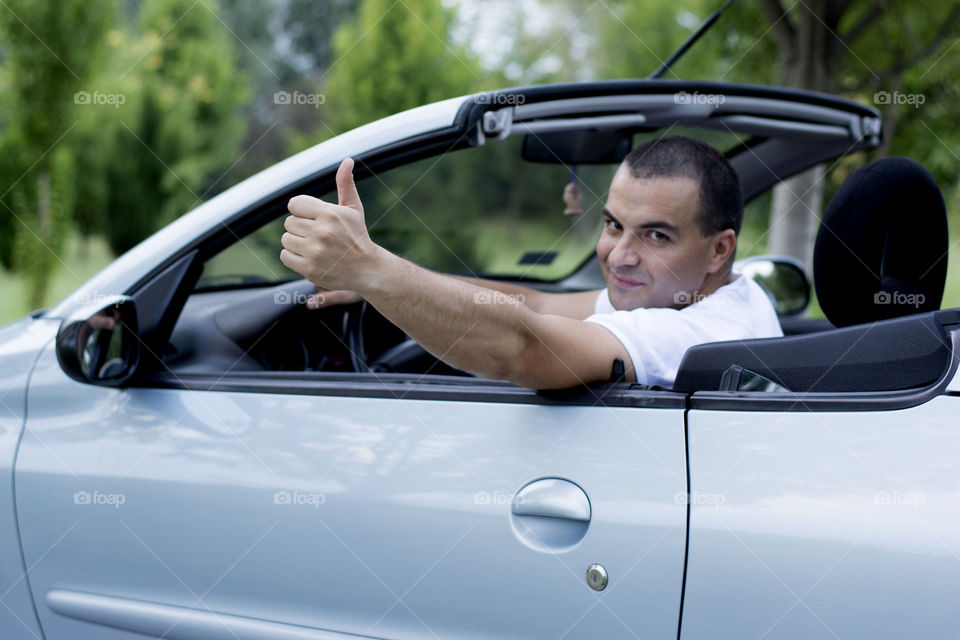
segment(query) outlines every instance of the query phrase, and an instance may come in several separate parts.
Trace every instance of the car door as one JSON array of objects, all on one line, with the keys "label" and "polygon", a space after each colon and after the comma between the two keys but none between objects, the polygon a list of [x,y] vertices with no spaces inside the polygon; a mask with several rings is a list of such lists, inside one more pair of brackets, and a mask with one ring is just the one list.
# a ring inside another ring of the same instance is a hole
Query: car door
[{"label": "car door", "polygon": [[957,427],[960,384],[948,383],[956,371],[958,335],[953,324],[953,367],[932,387],[901,392],[807,395],[765,399],[762,394],[694,394],[688,416],[691,476],[691,510],[688,567],[681,638],[749,637],[754,638],[954,638],[960,625],[955,596],[960,590],[960,437]]},{"label": "car door", "polygon": [[671,637],[677,633],[684,565],[687,488],[682,395],[622,389],[603,400],[594,394],[566,403],[500,383],[395,385],[360,374],[330,383],[303,375],[170,376],[164,386],[115,389],[78,383],[64,375],[50,347],[39,358],[28,395],[28,417],[16,464],[17,511],[31,588],[47,640],[90,638],[198,638]]}]

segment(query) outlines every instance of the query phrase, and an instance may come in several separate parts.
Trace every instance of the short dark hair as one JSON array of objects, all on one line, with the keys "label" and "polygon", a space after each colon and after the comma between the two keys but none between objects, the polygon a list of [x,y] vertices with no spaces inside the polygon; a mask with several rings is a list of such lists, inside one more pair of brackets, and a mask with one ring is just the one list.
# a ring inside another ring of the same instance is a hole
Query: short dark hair
[{"label": "short dark hair", "polygon": [[635,179],[682,177],[692,178],[699,183],[699,219],[702,235],[707,236],[730,228],[739,236],[743,215],[743,198],[738,177],[727,159],[714,147],[701,141],[683,136],[668,136],[646,142],[631,151],[625,158],[623,162]]}]

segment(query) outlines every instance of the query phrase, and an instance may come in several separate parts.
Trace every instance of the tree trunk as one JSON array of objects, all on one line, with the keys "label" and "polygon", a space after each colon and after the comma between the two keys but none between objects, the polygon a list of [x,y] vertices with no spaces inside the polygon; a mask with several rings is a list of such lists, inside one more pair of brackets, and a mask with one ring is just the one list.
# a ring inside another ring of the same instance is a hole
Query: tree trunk
[{"label": "tree trunk", "polygon": [[[900,107],[891,100],[883,109],[883,136],[885,141],[892,141],[894,137],[898,122],[897,115]],[[877,159],[887,157],[888,153],[888,144],[884,144],[879,148],[875,150],[871,157],[873,159]],[[896,75],[893,79],[893,83],[891,89],[892,94],[901,92],[903,84],[902,79],[902,75]]]},{"label": "tree trunk", "polygon": [[46,170],[41,170],[37,176],[37,214],[38,226],[37,233],[40,238],[44,239],[49,237],[51,232],[52,218],[52,207],[51,178],[50,171]]},{"label": "tree trunk", "polygon": [[769,252],[773,254],[791,256],[801,261],[811,271],[813,247],[818,228],[823,202],[823,181],[825,174],[825,166],[818,165],[779,185],[774,189],[771,213]]},{"label": "tree trunk", "polygon": [[[830,72],[839,46],[834,35],[843,8],[841,4],[827,0],[812,0],[790,14],[779,17],[778,38],[783,82],[785,86],[829,92],[832,87]],[[809,272],[812,268],[813,245],[819,224],[823,202],[825,168],[818,165],[774,187],[770,216],[769,252],[793,257],[803,262]],[[769,4],[767,13],[773,18],[779,4]],[[790,21],[794,14],[799,18],[795,21]]]},{"label": "tree trunk", "polygon": [[32,309],[41,308],[46,297],[51,273],[51,259],[44,253],[50,249],[42,245],[48,243],[52,233],[52,199],[51,174],[49,170],[40,170],[37,176],[36,208],[37,214],[37,225],[36,234],[40,240],[30,243],[37,245],[36,249],[39,253],[30,258],[29,276],[27,279],[29,284],[28,301]]}]

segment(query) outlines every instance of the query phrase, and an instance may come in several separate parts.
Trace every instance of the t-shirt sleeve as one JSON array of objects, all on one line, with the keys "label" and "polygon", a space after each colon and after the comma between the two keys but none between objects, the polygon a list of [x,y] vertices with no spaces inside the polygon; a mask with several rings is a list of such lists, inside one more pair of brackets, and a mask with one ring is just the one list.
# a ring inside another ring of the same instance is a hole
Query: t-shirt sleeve
[{"label": "t-shirt sleeve", "polygon": [[585,320],[604,327],[620,341],[630,358],[638,383],[650,386],[657,385],[665,387],[672,386],[680,359],[691,341],[696,341],[682,321],[679,311],[659,308],[643,308],[630,311],[618,311],[590,316]]}]

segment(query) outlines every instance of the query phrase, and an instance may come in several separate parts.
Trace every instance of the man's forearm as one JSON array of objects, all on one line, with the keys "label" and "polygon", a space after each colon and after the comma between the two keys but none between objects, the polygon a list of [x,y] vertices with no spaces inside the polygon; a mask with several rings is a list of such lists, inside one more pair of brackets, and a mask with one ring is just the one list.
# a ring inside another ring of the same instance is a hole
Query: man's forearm
[{"label": "man's forearm", "polygon": [[525,305],[531,309],[540,312],[544,304],[544,299],[549,294],[527,287],[511,283],[475,277],[455,275],[448,276],[472,285],[497,291],[511,297],[513,302]]},{"label": "man's forearm", "polygon": [[457,279],[479,287],[491,289],[502,293],[509,297],[504,301],[523,304],[537,313],[560,315],[575,319],[582,320],[593,314],[595,302],[599,292],[594,290],[571,293],[549,293],[515,284],[479,278],[463,276],[451,276]]},{"label": "man's forearm", "polygon": [[[451,365],[482,376],[495,379],[510,379],[515,374],[512,370],[527,341],[526,329],[530,324],[528,314],[536,313],[516,298],[490,296],[488,287],[483,280],[448,276],[428,270],[381,249],[368,271],[372,276],[355,290],[391,321],[402,329],[428,351]],[[516,287],[514,291],[501,291],[508,295],[523,295],[524,287]]]}]

